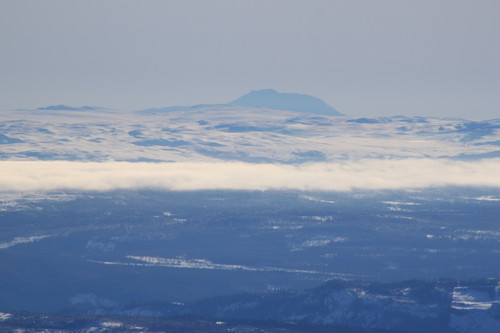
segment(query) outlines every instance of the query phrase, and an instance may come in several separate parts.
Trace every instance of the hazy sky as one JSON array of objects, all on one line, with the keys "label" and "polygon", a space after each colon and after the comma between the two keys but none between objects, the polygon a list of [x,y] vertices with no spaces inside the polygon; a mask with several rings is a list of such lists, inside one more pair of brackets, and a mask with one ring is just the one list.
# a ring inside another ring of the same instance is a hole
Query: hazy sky
[{"label": "hazy sky", "polygon": [[449,116],[482,119],[500,117],[500,0],[329,0],[325,1],[263,0],[193,1],[67,0],[0,0],[0,109],[31,108],[52,104],[93,105],[129,110],[162,106],[228,102],[253,89],[273,88],[283,92],[299,92],[317,96],[347,115],[358,116],[395,115],[399,114]]}]

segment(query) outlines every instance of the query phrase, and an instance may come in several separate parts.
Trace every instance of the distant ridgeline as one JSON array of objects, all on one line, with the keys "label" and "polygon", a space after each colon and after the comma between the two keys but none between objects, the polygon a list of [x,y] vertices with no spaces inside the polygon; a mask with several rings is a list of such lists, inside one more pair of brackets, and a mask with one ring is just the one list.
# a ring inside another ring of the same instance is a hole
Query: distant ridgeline
[{"label": "distant ridgeline", "polygon": [[170,112],[193,109],[197,109],[201,107],[210,108],[224,108],[232,105],[244,107],[263,108],[312,114],[332,116],[340,116],[344,115],[324,102],[320,99],[309,95],[292,93],[280,93],[272,89],[254,90],[228,104],[210,105],[180,106],[174,106],[159,108],[152,108],[136,111],[140,113],[155,113]]},{"label": "distant ridgeline", "polygon": [[51,106],[37,108],[37,110],[44,111],[58,111],[62,110],[67,111],[89,111],[98,110],[102,109],[102,108],[94,106],[82,106],[78,107],[63,105],[49,105]]}]

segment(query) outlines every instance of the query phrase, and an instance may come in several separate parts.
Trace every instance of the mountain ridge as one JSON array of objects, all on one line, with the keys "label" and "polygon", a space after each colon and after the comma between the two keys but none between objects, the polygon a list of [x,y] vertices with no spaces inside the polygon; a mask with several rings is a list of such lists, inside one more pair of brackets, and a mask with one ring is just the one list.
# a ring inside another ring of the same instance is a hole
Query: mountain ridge
[{"label": "mountain ridge", "polygon": [[59,105],[51,105],[44,107],[40,107],[35,110],[44,111],[92,111],[99,110],[103,109],[101,107],[93,106],[78,106],[80,107],[70,106],[61,104]]},{"label": "mountain ridge", "polygon": [[217,107],[222,108],[234,106],[241,107],[259,108],[284,111],[289,111],[307,114],[314,114],[330,116],[344,116],[344,115],[320,99],[311,95],[295,93],[281,93],[273,89],[264,89],[260,90],[254,90],[226,104],[202,104],[187,106],[172,106],[153,108],[148,108],[136,111],[136,113],[147,114],[192,110],[202,107]]}]

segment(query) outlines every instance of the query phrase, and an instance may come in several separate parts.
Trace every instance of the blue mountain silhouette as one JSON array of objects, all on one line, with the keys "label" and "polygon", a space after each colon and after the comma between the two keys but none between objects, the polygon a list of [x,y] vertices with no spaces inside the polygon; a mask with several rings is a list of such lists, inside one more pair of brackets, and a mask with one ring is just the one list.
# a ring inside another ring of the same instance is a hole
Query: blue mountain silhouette
[{"label": "blue mountain silhouette", "polygon": [[49,105],[51,106],[37,108],[37,110],[49,111],[56,110],[78,111],[86,111],[97,110],[101,109],[100,107],[90,106],[84,106],[76,107],[64,105]]},{"label": "blue mountain silhouette", "polygon": [[255,90],[231,102],[232,105],[252,107],[259,107],[280,110],[284,110],[307,113],[335,116],[342,116],[342,114],[332,107],[330,106],[320,99],[306,94],[288,93],[280,93],[272,89],[264,89],[262,90]]}]

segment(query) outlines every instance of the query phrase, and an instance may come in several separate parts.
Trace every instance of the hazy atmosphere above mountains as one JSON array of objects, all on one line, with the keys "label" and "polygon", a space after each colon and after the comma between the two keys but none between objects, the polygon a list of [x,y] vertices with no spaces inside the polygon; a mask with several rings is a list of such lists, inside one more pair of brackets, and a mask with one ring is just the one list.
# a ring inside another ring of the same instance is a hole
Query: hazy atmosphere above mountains
[{"label": "hazy atmosphere above mountains", "polygon": [[408,115],[452,117],[480,120],[498,118],[500,82],[499,2],[495,0],[469,1],[464,0],[420,1],[369,0],[343,1],[146,1],[115,0],[103,1],[25,1],[5,0],[0,3],[0,37],[3,43],[0,58],[0,109],[32,109],[49,105],[97,105],[111,109],[127,111],[178,105],[224,104],[250,91],[271,88],[281,92],[294,92],[317,96],[343,113],[354,117]]}]

